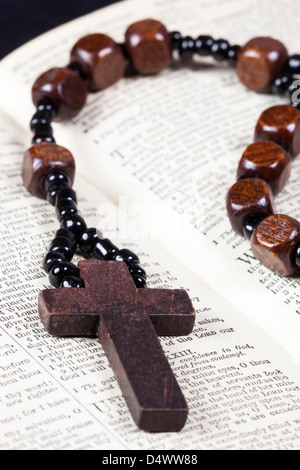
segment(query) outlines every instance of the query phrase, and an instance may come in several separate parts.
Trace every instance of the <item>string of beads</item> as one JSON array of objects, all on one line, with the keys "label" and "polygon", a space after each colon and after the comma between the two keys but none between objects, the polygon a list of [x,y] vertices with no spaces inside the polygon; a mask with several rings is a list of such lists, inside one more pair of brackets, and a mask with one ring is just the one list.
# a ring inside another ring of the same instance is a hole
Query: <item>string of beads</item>
[{"label": "string of beads", "polygon": [[[273,38],[253,38],[245,46],[231,45],[224,39],[214,39],[210,36],[201,35],[194,39],[190,36],[183,36],[177,31],[169,32],[161,22],[151,19],[146,19],[130,25],[126,30],[124,44],[119,44],[105,34],[91,34],[80,39],[71,50],[70,63],[64,67],[53,68],[42,74],[35,82],[32,88],[32,97],[36,110],[30,124],[33,133],[32,146],[25,152],[22,171],[24,185],[31,194],[46,199],[55,207],[60,227],[44,259],[43,265],[53,287],[84,287],[78,269],[71,261],[77,248],[85,256],[97,259],[125,261],[137,287],[146,287],[146,273],[140,265],[138,257],[128,249],[119,249],[95,228],[88,228],[82,217],[78,214],[76,194],[72,188],[75,174],[75,162],[71,152],[55,143],[51,122],[74,118],[85,105],[88,92],[102,91],[130,73],[145,75],[158,73],[171,64],[174,52],[185,63],[191,62],[196,54],[201,57],[210,56],[217,61],[224,61],[235,67],[240,81],[251,90],[258,92],[270,91],[291,97],[291,104],[274,107],[262,113],[255,130],[255,142],[247,148],[239,164],[237,182],[227,193],[227,210],[233,229],[241,235],[251,238],[252,248],[258,258],[273,271],[285,275],[295,271],[300,263],[300,223],[286,216],[275,215],[273,196],[283,188],[289,178],[291,157],[300,153],[300,113],[293,98],[295,92],[294,79],[300,71],[300,55],[289,56],[284,45]],[[274,233],[271,243],[269,237],[272,229]]]}]

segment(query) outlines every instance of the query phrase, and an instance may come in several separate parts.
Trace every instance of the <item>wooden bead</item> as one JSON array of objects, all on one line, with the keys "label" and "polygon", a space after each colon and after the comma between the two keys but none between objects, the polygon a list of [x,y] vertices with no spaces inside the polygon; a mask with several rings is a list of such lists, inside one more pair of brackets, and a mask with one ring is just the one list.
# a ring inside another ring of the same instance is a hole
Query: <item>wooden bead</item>
[{"label": "wooden bead", "polygon": [[75,162],[73,157],[69,150],[54,143],[43,142],[36,144],[27,150],[24,155],[22,170],[22,177],[25,188],[33,195],[42,198],[46,198],[46,192],[44,186],[44,182],[47,175],[51,170],[56,169],[61,170],[68,175],[72,184],[75,176]]},{"label": "wooden bead", "polygon": [[269,140],[277,143],[285,148],[290,154],[293,157],[300,153],[300,111],[292,106],[286,105],[278,105],[266,109],[261,115],[256,125],[254,137],[254,140],[258,141],[263,140]]},{"label": "wooden bead", "polygon": [[238,77],[243,84],[250,89],[258,92],[267,90],[272,84],[277,76],[282,70],[288,58],[288,52],[284,45],[279,41],[269,37],[256,37],[247,42],[245,46],[239,52],[236,68]]},{"label": "wooden bead", "polygon": [[274,195],[278,194],[283,188],[287,182],[290,174],[291,165],[291,161],[288,155],[282,147],[275,143],[268,141],[259,141],[251,144],[247,147],[240,160],[237,172],[237,179],[242,178],[260,178],[267,182],[270,186]]},{"label": "wooden bead", "polygon": [[32,98],[35,105],[37,106],[40,100],[46,98],[50,99],[56,108],[56,114],[54,119],[58,120],[65,119],[71,119],[79,113],[85,104],[87,97],[87,88],[85,83],[79,74],[67,68],[53,68],[42,74],[35,82],[32,89]]},{"label": "wooden bead", "polygon": [[273,196],[269,185],[263,180],[256,178],[250,178],[238,181],[230,188],[227,194],[226,203],[227,211],[233,230],[240,235],[243,236],[243,228],[244,222],[248,217],[253,215],[265,217],[274,213],[275,210]]},{"label": "wooden bead", "polygon": [[89,88],[92,91],[102,90],[112,85],[124,76],[126,65],[126,60],[121,48],[112,38],[104,34],[91,34],[80,39],[74,46],[71,52],[71,61],[79,63],[86,78],[87,76]]},{"label": "wooden bead", "polygon": [[172,57],[172,49],[170,36],[164,25],[158,21],[151,19],[147,19],[130,25],[125,34],[125,46],[130,59],[133,66],[136,71],[142,74],[151,74],[156,73],[167,67],[171,63]]},{"label": "wooden bead", "polygon": [[263,220],[259,226],[254,231],[251,241],[252,250],[257,259],[270,270],[282,276],[288,276],[293,274],[300,268],[296,265],[295,258],[295,253],[300,241],[300,223],[291,217],[285,215],[277,214],[270,216]]}]

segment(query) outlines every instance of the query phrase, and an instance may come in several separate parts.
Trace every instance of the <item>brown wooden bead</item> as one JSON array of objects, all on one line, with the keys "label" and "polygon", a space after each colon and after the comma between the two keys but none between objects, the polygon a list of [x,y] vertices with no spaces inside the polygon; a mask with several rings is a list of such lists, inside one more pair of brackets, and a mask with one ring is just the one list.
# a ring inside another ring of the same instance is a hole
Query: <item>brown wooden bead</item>
[{"label": "brown wooden bead", "polygon": [[266,217],[274,213],[275,209],[274,204],[273,195],[269,186],[265,181],[257,178],[250,178],[248,179],[243,179],[236,182],[229,190],[227,194],[226,203],[227,211],[232,227],[236,233],[243,236],[243,225],[248,216],[259,216]]},{"label": "brown wooden bead", "polygon": [[55,120],[70,119],[77,115],[81,110],[85,104],[87,97],[87,88],[85,82],[76,72],[66,68],[53,68],[42,74],[35,82],[32,89],[32,98],[35,105],[37,105],[41,99],[47,98],[52,101],[56,109]]},{"label": "brown wooden bead", "polygon": [[68,175],[72,184],[75,176],[75,162],[73,157],[69,150],[54,143],[43,142],[36,144],[27,150],[24,155],[22,170],[22,177],[25,188],[33,195],[42,198],[46,198],[46,192],[44,186],[44,182],[47,175],[51,170],[56,169],[61,170]]},{"label": "brown wooden bead", "polygon": [[92,91],[102,90],[112,85],[124,76],[126,65],[126,60],[121,48],[112,38],[104,34],[91,34],[80,39],[74,46],[71,52],[71,61],[79,63],[86,78],[87,76],[89,88]]},{"label": "brown wooden bead", "polygon": [[256,37],[247,42],[245,46],[239,52],[236,68],[238,77],[243,84],[250,89],[258,92],[267,90],[272,84],[277,76],[283,68],[288,58],[288,52],[284,45],[279,41],[269,37]]},{"label": "brown wooden bead", "polygon": [[287,153],[281,146],[273,142],[267,141],[259,141],[251,144],[247,147],[242,156],[239,163],[237,173],[237,179],[242,178],[260,178],[267,182],[270,186],[274,195],[279,193],[283,188],[287,182],[290,174],[291,165],[291,161]]},{"label": "brown wooden bead", "polygon": [[256,125],[254,137],[255,141],[265,140],[269,140],[277,143],[285,148],[290,154],[293,157],[300,153],[300,111],[292,106],[286,105],[278,105],[269,108],[263,111]]},{"label": "brown wooden bead", "polygon": [[125,46],[133,66],[136,71],[142,74],[151,74],[156,73],[167,67],[171,63],[172,57],[172,53],[171,40],[168,32],[164,25],[158,21],[151,19],[146,19],[130,25],[125,34]]},{"label": "brown wooden bead", "polygon": [[295,253],[300,241],[300,223],[291,217],[280,214],[276,214],[268,217],[261,222],[256,228],[251,239],[251,245],[253,253],[262,264],[272,271],[282,276],[288,276],[293,274],[300,268],[296,265],[295,258]]}]

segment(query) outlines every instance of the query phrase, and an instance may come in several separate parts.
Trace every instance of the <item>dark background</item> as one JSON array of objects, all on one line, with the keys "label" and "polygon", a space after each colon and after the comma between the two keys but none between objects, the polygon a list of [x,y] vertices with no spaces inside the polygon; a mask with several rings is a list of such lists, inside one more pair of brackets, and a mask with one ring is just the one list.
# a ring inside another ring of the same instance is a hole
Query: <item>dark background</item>
[{"label": "dark background", "polygon": [[11,52],[18,47],[39,35],[55,27],[103,7],[117,2],[122,0],[0,0],[0,59]]}]

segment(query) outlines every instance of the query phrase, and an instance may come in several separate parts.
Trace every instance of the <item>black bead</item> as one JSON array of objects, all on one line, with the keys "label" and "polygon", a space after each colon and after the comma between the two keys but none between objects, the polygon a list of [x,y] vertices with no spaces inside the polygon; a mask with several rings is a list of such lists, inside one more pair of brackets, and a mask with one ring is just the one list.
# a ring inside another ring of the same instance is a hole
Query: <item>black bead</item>
[{"label": "black bead", "polygon": [[276,78],[274,82],[272,87],[272,91],[274,94],[281,95],[285,95],[293,81],[292,75],[288,73],[284,73]]},{"label": "black bead", "polygon": [[81,251],[86,255],[88,255],[92,253],[95,247],[96,243],[100,241],[102,237],[102,235],[101,231],[96,228],[89,228],[85,230],[81,233],[81,234],[78,241],[78,245]]},{"label": "black bead", "polygon": [[47,199],[50,204],[54,206],[56,205],[56,199],[58,192],[59,192],[63,189],[67,189],[69,186],[64,183],[57,184],[52,184],[47,192]]},{"label": "black bead", "polygon": [[195,42],[193,38],[189,36],[185,36],[187,37],[182,38],[180,42],[179,49],[179,54],[181,58],[184,62],[188,62],[192,60],[195,49]]},{"label": "black bead", "polygon": [[56,205],[56,215],[58,219],[60,222],[66,217],[77,213],[78,211],[77,207],[74,201],[65,199],[67,200],[59,200]]},{"label": "black bead", "polygon": [[298,246],[296,250],[295,257],[295,259],[296,265],[300,267],[300,246]]},{"label": "black bead", "polygon": [[146,281],[147,276],[145,270],[138,264],[132,264],[128,267],[129,269],[129,271],[132,276],[135,276],[144,278]]},{"label": "black bead", "polygon": [[132,276],[133,279],[137,288],[146,288],[147,286],[146,280],[143,277],[139,276]]},{"label": "black bead", "polygon": [[211,48],[211,53],[214,59],[218,61],[222,61],[227,59],[228,55],[229,45],[228,41],[224,39],[219,39],[215,41],[214,42]]},{"label": "black bead", "polygon": [[55,265],[51,270],[49,274],[49,280],[52,286],[58,288],[66,277],[72,276],[79,277],[79,269],[72,263],[65,261],[67,262],[62,262]]},{"label": "black bead", "polygon": [[52,113],[46,110],[44,111],[39,111],[34,114],[30,122],[30,128],[33,132],[37,132],[40,128],[41,125],[50,125],[52,117]]},{"label": "black bead", "polygon": [[64,255],[64,254],[61,253],[56,251],[57,252],[50,252],[45,255],[42,266],[46,273],[48,274],[55,265],[65,261],[67,261]]},{"label": "black bead", "polygon": [[294,74],[299,74],[300,72],[300,54],[294,54],[288,58],[287,66],[287,70]]},{"label": "black bead", "polygon": [[214,41],[212,37],[207,35],[199,35],[195,42],[195,52],[201,56],[209,56],[211,53],[211,49],[214,43]]},{"label": "black bead", "polygon": [[69,262],[71,260],[74,254],[74,244],[72,240],[69,239],[71,238],[64,237],[60,236],[62,237],[56,237],[52,242],[50,245],[49,250],[50,254],[52,252],[58,252],[64,255],[65,259]]},{"label": "black bead", "polygon": [[37,135],[36,135],[32,138],[31,142],[33,145],[36,144],[43,142],[55,143],[55,140],[53,136],[52,135],[44,134],[39,134]]},{"label": "black bead", "polygon": [[48,98],[42,98],[44,99],[40,100],[37,106],[37,112],[47,112],[51,113],[52,117],[56,114],[56,109],[54,103]]},{"label": "black bead", "polygon": [[263,217],[260,215],[253,215],[246,218],[243,223],[243,232],[246,239],[250,240],[253,233],[253,232],[258,225],[263,221],[264,217]]},{"label": "black bead", "polygon": [[128,265],[132,264],[133,263],[139,263],[140,261],[137,255],[128,249],[121,249],[113,258],[114,260],[119,261],[123,261]]},{"label": "black bead", "polygon": [[76,247],[77,243],[77,238],[75,234],[70,231],[66,229],[58,229],[56,233],[56,238],[61,237],[63,237],[67,238],[71,241],[72,241],[74,247]]},{"label": "black bead", "polygon": [[172,45],[172,49],[175,50],[179,49],[181,40],[182,38],[181,33],[177,31],[174,31],[170,33],[170,37]]},{"label": "black bead", "polygon": [[42,135],[53,136],[53,131],[52,127],[49,122],[38,122],[34,121],[34,125],[35,127],[36,128],[32,129],[36,134],[37,135]]},{"label": "black bead", "polygon": [[119,249],[108,239],[102,239],[97,242],[96,243],[93,251],[93,255],[96,259],[103,260],[112,260],[115,255],[119,252]]},{"label": "black bead", "polygon": [[68,276],[64,278],[60,285],[60,288],[82,288],[84,287],[84,283],[83,280],[78,277],[72,276]]},{"label": "black bead", "polygon": [[33,124],[31,120],[31,122],[34,126],[35,135],[32,140],[36,143],[43,142],[54,142],[53,131],[52,126],[47,122],[37,122],[37,120],[34,120]]},{"label": "black bead", "polygon": [[51,186],[55,185],[57,186],[61,185],[61,188],[68,186],[71,186],[71,182],[69,176],[65,173],[63,171],[57,170],[52,170],[47,176],[45,179],[44,184],[45,190],[47,191],[49,190]]},{"label": "black bead", "polygon": [[57,204],[59,200],[70,200],[75,202],[76,204],[77,202],[77,197],[75,191],[70,187],[65,187],[56,192],[56,204]]},{"label": "black bead", "polygon": [[77,214],[76,214],[65,217],[61,222],[61,227],[62,229],[66,229],[72,232],[78,237],[79,237],[82,232],[87,228],[85,222],[83,218]]},{"label": "black bead", "polygon": [[237,61],[238,55],[241,48],[241,46],[237,45],[232,45],[234,46],[230,46],[227,52],[227,59],[229,64],[233,66],[235,66]]}]

